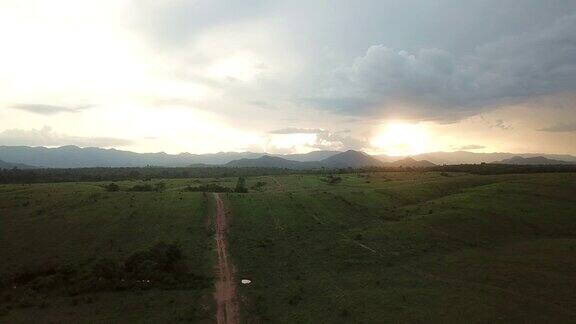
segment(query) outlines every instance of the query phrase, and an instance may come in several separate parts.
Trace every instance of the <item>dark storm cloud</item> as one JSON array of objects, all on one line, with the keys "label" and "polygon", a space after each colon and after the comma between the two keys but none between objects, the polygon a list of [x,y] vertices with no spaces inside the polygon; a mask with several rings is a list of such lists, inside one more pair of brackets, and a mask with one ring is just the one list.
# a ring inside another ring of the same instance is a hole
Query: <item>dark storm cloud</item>
[{"label": "dark storm cloud", "polygon": [[59,113],[66,112],[72,113],[79,112],[90,107],[89,105],[69,106],[62,106],[42,104],[27,104],[24,103],[20,104],[16,104],[9,107],[15,109],[16,109],[38,114],[47,115],[51,115]]},{"label": "dark storm cloud", "polygon": [[540,32],[508,37],[496,42],[479,47],[472,55],[459,57],[441,49],[421,49],[414,53],[390,48],[383,45],[371,46],[364,55],[355,60],[348,72],[348,78],[344,84],[339,86],[340,92],[348,90],[356,93],[356,100],[376,103],[342,109],[342,106],[352,101],[354,96],[345,93],[345,97],[320,98],[316,101],[329,100],[335,103],[333,109],[351,114],[368,114],[377,113],[390,105],[403,105],[424,115],[448,115],[455,113],[473,114],[485,107],[506,102],[544,95],[576,90],[576,14],[558,20],[555,24]]},{"label": "dark storm cloud", "polygon": [[576,132],[576,123],[559,123],[552,126],[539,129],[539,131],[550,132]]},{"label": "dark storm cloud", "polygon": [[158,42],[181,46],[203,31],[211,28],[267,18],[272,24],[285,32],[276,36],[294,42],[298,49],[313,52],[327,48],[355,56],[371,45],[384,44],[389,47],[412,51],[422,48],[441,48],[459,55],[472,50],[480,45],[495,41],[500,37],[541,30],[562,16],[576,11],[576,2],[568,0],[524,0],[520,3],[516,0],[492,0],[472,1],[450,0],[423,1],[419,0],[376,0],[356,1],[342,0],[324,1],[290,0],[267,1],[259,0],[163,0],[133,0],[131,13],[136,27]]},{"label": "dark storm cloud", "polygon": [[[138,2],[139,24],[152,39],[167,44],[163,49],[184,48],[198,35],[204,31],[223,26],[233,29],[234,24],[263,20],[274,34],[273,38],[301,58],[303,67],[297,76],[274,75],[268,82],[272,87],[264,87],[262,81],[247,93],[254,94],[274,107],[280,106],[273,94],[287,94],[296,108],[321,108],[343,115],[360,116],[377,116],[388,113],[418,119],[452,122],[507,103],[523,101],[543,95],[576,91],[576,2],[559,0],[544,1],[534,0],[519,1],[505,0],[465,1],[448,0],[430,1],[370,1],[354,2],[339,0],[326,2],[302,1],[195,1],[174,0],[161,2],[154,1]],[[231,96],[251,96],[225,85],[218,85]],[[235,35],[231,41],[243,47],[243,35]]]}]

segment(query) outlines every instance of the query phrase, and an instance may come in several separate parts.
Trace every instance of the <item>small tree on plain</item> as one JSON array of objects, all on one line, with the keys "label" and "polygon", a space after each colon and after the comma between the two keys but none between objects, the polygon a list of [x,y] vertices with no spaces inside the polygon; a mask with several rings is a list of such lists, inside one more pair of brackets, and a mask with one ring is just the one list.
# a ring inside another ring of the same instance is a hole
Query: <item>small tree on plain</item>
[{"label": "small tree on plain", "polygon": [[248,191],[248,189],[246,187],[246,181],[244,177],[239,177],[235,188],[235,192],[240,193],[247,193]]}]

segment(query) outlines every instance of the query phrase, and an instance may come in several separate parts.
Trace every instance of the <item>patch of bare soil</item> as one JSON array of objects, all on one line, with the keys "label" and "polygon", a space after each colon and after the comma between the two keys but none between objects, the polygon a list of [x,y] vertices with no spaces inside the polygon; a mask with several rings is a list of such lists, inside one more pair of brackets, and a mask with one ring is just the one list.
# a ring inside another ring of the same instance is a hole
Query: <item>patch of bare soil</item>
[{"label": "patch of bare soil", "polygon": [[234,324],[239,323],[238,313],[238,302],[236,296],[236,289],[234,279],[233,266],[229,259],[227,247],[226,234],[227,227],[225,207],[219,194],[215,193],[216,208],[215,231],[217,254],[216,284],[215,288],[216,314],[216,319],[218,324]]}]

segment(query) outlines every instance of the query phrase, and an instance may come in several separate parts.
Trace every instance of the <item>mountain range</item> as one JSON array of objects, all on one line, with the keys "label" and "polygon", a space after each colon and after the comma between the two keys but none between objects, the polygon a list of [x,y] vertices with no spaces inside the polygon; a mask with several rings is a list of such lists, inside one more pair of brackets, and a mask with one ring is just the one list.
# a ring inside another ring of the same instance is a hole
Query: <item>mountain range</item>
[{"label": "mountain range", "polygon": [[[454,152],[434,152],[419,154],[411,157],[417,160],[426,160],[438,165],[470,164],[489,163],[499,162],[506,159],[510,159],[516,156],[525,158],[538,157],[543,157],[550,159],[568,162],[576,162],[576,156],[568,155],[552,154],[530,153],[525,153],[521,154],[500,152],[488,153],[479,153],[463,151],[456,151]],[[383,160],[389,159],[389,156],[379,156],[377,157]]]},{"label": "mountain range", "polygon": [[576,164],[576,162],[572,162],[559,160],[550,159],[545,157],[540,156],[534,157],[529,157],[525,158],[520,156],[515,156],[509,159],[505,159],[496,163],[504,164],[523,165],[559,165]]},{"label": "mountain range", "polygon": [[20,163],[10,163],[0,160],[0,169],[11,169],[15,168],[20,169],[31,169],[36,168],[36,167]]},{"label": "mountain range", "polygon": [[271,168],[294,169],[317,169],[322,167],[322,164],[318,161],[298,161],[290,160],[275,156],[265,155],[258,158],[244,158],[236,160],[231,161],[225,164],[225,166],[230,167],[252,167]]},{"label": "mountain range", "polygon": [[313,169],[326,168],[330,169],[343,168],[380,167],[384,166],[385,163],[363,152],[349,150],[344,152],[339,152],[317,161],[310,161],[307,157],[301,156],[301,161],[291,160],[287,158],[294,158],[290,156],[286,158],[275,156],[265,155],[259,158],[253,159],[245,158],[229,162],[224,166],[231,167],[258,167],[275,168],[298,169]]},{"label": "mountain range", "polygon": [[[249,166],[256,167],[270,167],[294,169],[364,167],[370,166],[387,167],[429,167],[435,165],[493,163],[506,163],[515,164],[532,163],[553,164],[576,163],[576,157],[569,155],[543,154],[483,153],[476,153],[463,151],[426,153],[407,157],[394,157],[383,155],[369,155],[363,152],[349,150],[344,152],[336,151],[315,151],[303,154],[293,154],[279,155],[249,152],[223,152],[207,154],[193,154],[189,153],[169,154],[163,152],[155,153],[139,153],[114,149],[105,149],[92,147],[82,148],[75,146],[65,146],[53,148],[20,146],[0,146],[0,158],[3,162],[0,168],[11,168],[15,166],[22,169],[34,166],[45,168],[113,167],[127,167],[160,166],[170,167],[219,165],[233,167]],[[521,161],[517,159],[507,161],[516,157],[527,159],[539,157],[547,160],[536,160]]]}]

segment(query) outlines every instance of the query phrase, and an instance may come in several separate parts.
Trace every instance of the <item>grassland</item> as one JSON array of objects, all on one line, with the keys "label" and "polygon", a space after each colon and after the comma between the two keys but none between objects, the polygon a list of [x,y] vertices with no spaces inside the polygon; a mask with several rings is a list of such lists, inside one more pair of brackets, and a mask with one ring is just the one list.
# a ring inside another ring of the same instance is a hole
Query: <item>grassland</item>
[{"label": "grassland", "polygon": [[[290,175],[254,176],[247,178],[248,193],[221,193],[229,212],[228,244],[237,279],[252,279],[252,284],[238,286],[241,317],[247,322],[318,323],[356,322],[373,323],[391,322],[460,323],[514,322],[569,323],[576,319],[576,174],[474,175],[462,173],[418,172],[368,172],[336,175]],[[213,196],[187,190],[188,186],[212,184],[234,189],[237,178],[161,180],[166,186],[159,191],[129,191],[135,187],[160,181],[118,181],[119,191],[106,191],[107,182],[0,185],[0,322],[63,321],[164,322],[210,322],[214,320],[213,285],[215,252],[212,224]],[[184,267],[179,272],[153,273],[158,282],[119,283],[94,270],[105,260],[121,265],[162,242],[181,247]],[[73,269],[67,280],[54,281],[63,269]],[[88,284],[91,280],[101,282],[103,278],[109,285]]]},{"label": "grassland", "polygon": [[255,194],[228,194],[227,199],[232,212],[230,231],[231,253],[237,265],[239,277],[253,280],[252,285],[239,287],[245,302],[241,307],[247,319],[291,323],[347,322],[474,322],[478,323],[497,322],[575,322],[576,283],[572,280],[576,275],[576,174],[476,176],[461,174],[418,173],[374,173],[342,175],[338,184],[330,185],[320,176],[277,176],[274,180],[254,179],[250,181],[268,181],[267,191]]},{"label": "grassland", "polygon": [[[201,193],[187,192],[180,189],[192,181],[170,180],[163,192],[137,192],[125,191],[132,187],[146,182],[119,182],[120,192],[106,192],[103,187],[106,183],[65,183],[22,185],[6,185],[0,187],[0,269],[3,280],[0,309],[0,322],[27,322],[40,319],[47,321],[111,320],[121,322],[195,320],[211,316],[212,264],[211,230],[206,224],[211,202],[209,197]],[[192,274],[194,280],[179,281],[171,284],[148,282],[143,278],[133,278],[134,283],[128,284],[122,279],[122,284],[99,285],[100,275],[94,275],[95,266],[104,260],[121,263],[140,251],[144,251],[161,242],[178,245],[182,249],[185,272]]]}]

